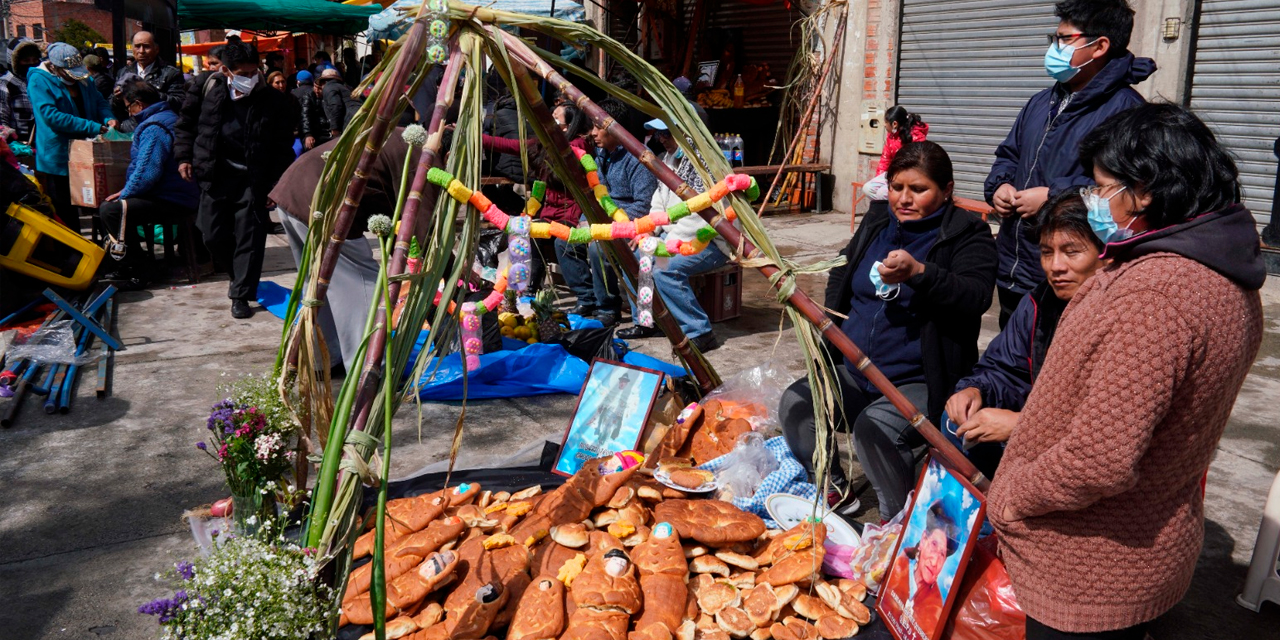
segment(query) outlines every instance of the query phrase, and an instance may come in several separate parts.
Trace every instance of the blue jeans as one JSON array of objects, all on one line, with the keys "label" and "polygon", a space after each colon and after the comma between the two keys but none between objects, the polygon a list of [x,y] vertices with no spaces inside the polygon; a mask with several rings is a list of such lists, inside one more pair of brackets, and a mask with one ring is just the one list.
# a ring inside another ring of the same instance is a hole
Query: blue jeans
[{"label": "blue jeans", "polygon": [[699,253],[691,256],[678,255],[667,260],[667,264],[660,269],[655,267],[653,275],[656,288],[671,315],[677,320],[685,336],[692,339],[712,332],[711,321],[692,293],[689,281],[689,277],[717,269],[728,262],[728,258],[715,244],[710,244]]},{"label": "blue jeans", "polygon": [[576,296],[578,305],[586,307],[598,307],[597,300],[593,286],[592,272],[588,263],[588,248],[581,245],[572,245],[564,240],[556,239],[554,243],[555,251],[561,274],[571,292]]}]

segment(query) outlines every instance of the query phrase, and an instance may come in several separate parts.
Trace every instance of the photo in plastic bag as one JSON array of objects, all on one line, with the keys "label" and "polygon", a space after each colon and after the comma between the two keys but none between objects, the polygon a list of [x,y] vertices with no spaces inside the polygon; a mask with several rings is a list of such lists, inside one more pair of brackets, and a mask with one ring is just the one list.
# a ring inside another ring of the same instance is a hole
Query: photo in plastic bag
[{"label": "photo in plastic bag", "polygon": [[953,596],[952,589],[968,560],[971,540],[975,540],[981,525],[982,503],[971,489],[950,472],[936,458],[930,460],[923,474],[884,588],[884,595],[878,607],[893,635],[900,640],[922,640],[940,638]]},{"label": "photo in plastic bag", "polygon": [[572,476],[588,460],[635,448],[639,440],[661,385],[663,373],[604,360],[596,360],[593,364],[578,400],[578,406],[565,437],[560,456],[553,470],[557,474]]}]

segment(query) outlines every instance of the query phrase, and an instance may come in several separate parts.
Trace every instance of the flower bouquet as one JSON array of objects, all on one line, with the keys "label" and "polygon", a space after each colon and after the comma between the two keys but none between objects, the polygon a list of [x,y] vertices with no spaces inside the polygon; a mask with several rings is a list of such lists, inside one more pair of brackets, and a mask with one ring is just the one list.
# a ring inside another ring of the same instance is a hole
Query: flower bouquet
[{"label": "flower bouquet", "polygon": [[273,544],[250,536],[221,535],[210,555],[197,559],[195,563],[179,562],[169,577],[177,583],[178,589],[172,598],[161,598],[139,607],[138,612],[157,616],[164,639],[197,640],[219,638],[252,638],[256,640],[301,640],[326,636],[332,601],[330,590],[316,576],[319,566],[310,550],[284,543]]},{"label": "flower bouquet", "polygon": [[233,517],[243,533],[253,533],[266,523],[276,518],[276,494],[292,497],[286,479],[292,468],[297,456],[294,446],[297,430],[287,411],[281,408],[268,379],[246,377],[232,386],[230,396],[213,406],[207,422],[208,438],[195,445],[221,463],[233,501]]}]

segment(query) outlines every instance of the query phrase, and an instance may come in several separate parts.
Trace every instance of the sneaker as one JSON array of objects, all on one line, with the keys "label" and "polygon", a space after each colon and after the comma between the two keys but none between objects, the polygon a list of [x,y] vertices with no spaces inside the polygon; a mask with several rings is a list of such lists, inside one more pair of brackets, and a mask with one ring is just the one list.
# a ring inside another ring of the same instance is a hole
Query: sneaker
[{"label": "sneaker", "polygon": [[233,318],[240,319],[246,319],[251,317],[255,314],[246,300],[232,300],[231,309],[231,314]]},{"label": "sneaker", "polygon": [[697,348],[702,353],[706,353],[719,348],[721,344],[713,332],[709,332],[690,339],[691,344]]},{"label": "sneaker", "polygon": [[663,334],[659,329],[652,327],[647,327],[640,325],[632,325],[634,326],[618,331],[616,334],[617,337],[625,340],[654,337]]},{"label": "sneaker", "polygon": [[860,500],[851,491],[846,497],[842,496],[841,491],[833,490],[827,493],[827,501],[831,510],[837,514],[843,516],[850,516],[859,511],[861,507]]}]

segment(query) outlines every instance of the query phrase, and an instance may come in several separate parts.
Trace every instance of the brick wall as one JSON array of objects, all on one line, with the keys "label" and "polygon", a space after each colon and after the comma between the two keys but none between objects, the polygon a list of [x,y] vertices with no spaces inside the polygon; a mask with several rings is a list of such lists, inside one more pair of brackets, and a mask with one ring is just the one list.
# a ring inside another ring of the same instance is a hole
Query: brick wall
[{"label": "brick wall", "polygon": [[[112,31],[111,15],[110,11],[98,9],[91,0],[73,2],[45,0],[14,0],[11,5],[11,12],[6,39],[21,35],[18,26],[24,27],[26,37],[48,42],[54,37],[46,32],[59,29],[67,20],[74,19],[82,21],[103,35],[105,39],[110,40]],[[125,20],[126,38],[131,39],[133,34],[142,29],[141,23],[136,20]],[[36,25],[40,26],[40,37],[36,39]],[[80,48],[83,43],[71,43]]]}]

